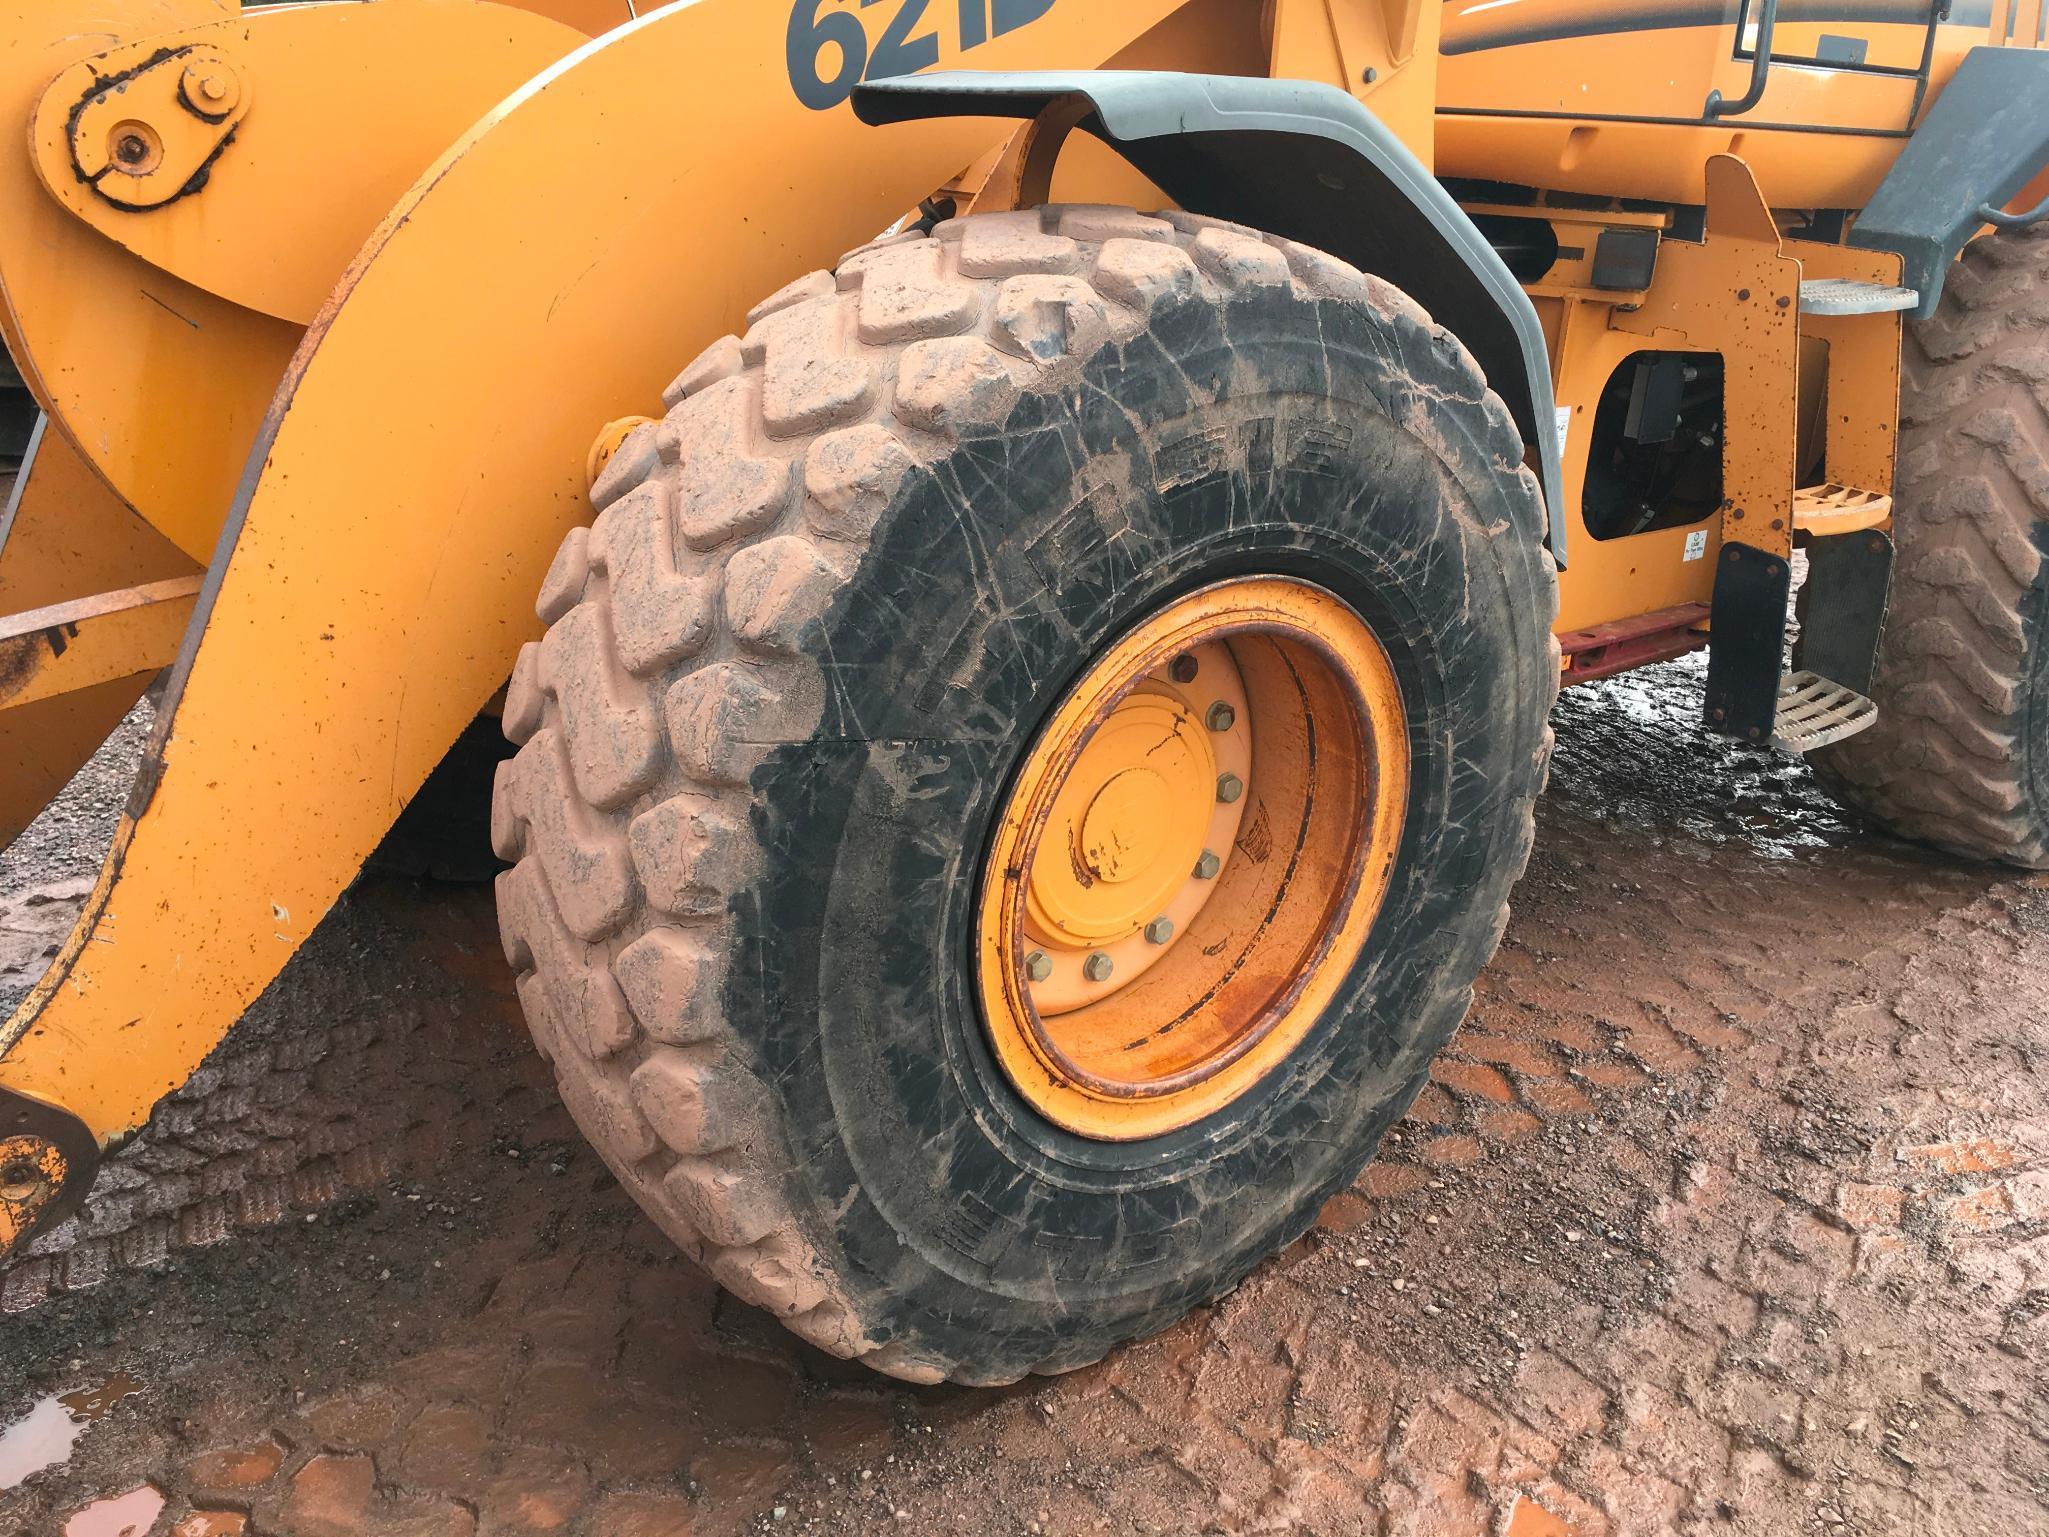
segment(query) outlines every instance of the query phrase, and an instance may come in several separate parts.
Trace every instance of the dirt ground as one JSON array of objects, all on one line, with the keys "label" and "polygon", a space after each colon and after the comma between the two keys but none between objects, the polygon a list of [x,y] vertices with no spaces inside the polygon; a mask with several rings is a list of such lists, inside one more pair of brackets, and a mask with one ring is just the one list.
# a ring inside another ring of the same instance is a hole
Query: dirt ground
[{"label": "dirt ground", "polygon": [[[1681,663],[1568,694],[1535,856],[1504,945],[1433,1085],[1313,1233],[1216,1305],[1090,1369],[1001,1391],[905,1388],[828,1359],[717,1292],[671,1253],[576,1138],[523,1034],[484,890],[366,880],[202,1073],[109,1171],[94,1209],[1,1279],[0,1533],[515,1534],[930,1533],[1946,1534],[1981,1537],[2049,1531],[2049,887],[1888,842],[1847,825],[1796,763],[1722,748],[1693,729],[1698,674]],[[57,818],[0,861],[0,989],[19,992],[68,918],[116,804],[120,743]]]}]

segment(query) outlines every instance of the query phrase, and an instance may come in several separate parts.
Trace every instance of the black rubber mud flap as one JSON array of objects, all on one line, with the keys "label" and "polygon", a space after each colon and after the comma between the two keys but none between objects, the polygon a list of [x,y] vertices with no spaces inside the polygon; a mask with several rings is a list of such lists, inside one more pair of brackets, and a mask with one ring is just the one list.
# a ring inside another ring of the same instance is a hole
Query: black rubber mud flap
[{"label": "black rubber mud flap", "polygon": [[1712,730],[1741,740],[1763,743],[1772,737],[1782,672],[1791,575],[1789,562],[1781,556],[1741,543],[1723,544],[1712,599],[1708,678],[1704,701],[1704,723]]},{"label": "black rubber mud flap", "polygon": [[1795,649],[1795,665],[1869,697],[1887,613],[1894,551],[1891,538],[1877,529],[1854,534],[1816,539],[1808,550],[1808,574],[1802,589],[1800,636]]}]

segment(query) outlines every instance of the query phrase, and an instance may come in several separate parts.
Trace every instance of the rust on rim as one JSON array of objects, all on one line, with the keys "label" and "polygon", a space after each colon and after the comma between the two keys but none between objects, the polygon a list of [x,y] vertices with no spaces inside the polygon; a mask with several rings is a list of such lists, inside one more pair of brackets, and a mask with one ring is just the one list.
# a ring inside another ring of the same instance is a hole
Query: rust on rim
[{"label": "rust on rim", "polygon": [[1224,1108],[1292,1054],[1357,961],[1392,874],[1407,799],[1409,756],[1401,694],[1386,652],[1362,618],[1327,590],[1294,578],[1260,576],[1223,581],[1171,602],[1116,641],[1062,700],[1021,767],[983,864],[976,940],[979,1004],[998,1062],[1023,1099],[1053,1123],[1092,1139],[1126,1141],[1161,1135]]}]

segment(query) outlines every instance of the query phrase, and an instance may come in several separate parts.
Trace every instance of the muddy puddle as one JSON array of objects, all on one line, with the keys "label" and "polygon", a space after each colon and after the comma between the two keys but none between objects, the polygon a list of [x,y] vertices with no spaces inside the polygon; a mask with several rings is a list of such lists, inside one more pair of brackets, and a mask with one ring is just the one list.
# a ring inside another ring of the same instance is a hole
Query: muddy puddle
[{"label": "muddy puddle", "polygon": [[[0,1491],[14,1488],[35,1474],[67,1462],[85,1433],[121,1400],[142,1391],[142,1383],[126,1373],[115,1373],[96,1386],[44,1397],[34,1403],[27,1412],[0,1431]],[[121,1530],[116,1526],[104,1528],[109,1534]],[[84,1528],[86,1535],[103,1529]]]},{"label": "muddy puddle", "polygon": [[62,1528],[62,1537],[144,1537],[151,1530],[166,1504],[165,1496],[152,1485],[142,1484],[120,1495],[96,1500],[70,1517]]},{"label": "muddy puddle", "polygon": [[1799,860],[1859,842],[1861,829],[1825,792],[1806,763],[1771,749],[1742,744],[1708,732],[1698,719],[1706,669],[1705,652],[1675,662],[1562,691],[1555,715],[1557,746],[1548,800],[1557,810],[1656,848],[1668,846],[1704,858],[1736,848],[1769,862]]},{"label": "muddy puddle", "polygon": [[958,1531],[1051,1536],[1439,1532],[1465,1537],[1777,1537],[2049,1533],[2041,1297],[2049,1295],[2049,1092],[2040,1021],[2049,1017],[2049,887],[1877,839],[1840,813],[1803,766],[1704,732],[1699,658],[1566,692],[1532,866],[1472,1012],[1380,1157],[1304,1237],[1220,1302],[1086,1370],[1001,1391],[902,1388],[816,1353],[682,1263],[578,1139],[525,1035],[500,957],[489,891],[362,881],[195,1085],[120,1163],[162,1190],[204,1154],[215,1182],[167,1215],[158,1248],[120,1231],[16,1284],[22,1310],[1,1315],[0,1537],[322,1532],[874,1537]]}]

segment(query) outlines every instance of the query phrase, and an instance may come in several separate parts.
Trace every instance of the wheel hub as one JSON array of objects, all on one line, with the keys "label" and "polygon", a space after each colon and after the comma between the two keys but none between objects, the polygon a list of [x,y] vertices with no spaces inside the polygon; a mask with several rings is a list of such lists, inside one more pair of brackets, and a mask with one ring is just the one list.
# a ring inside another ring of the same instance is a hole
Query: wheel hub
[{"label": "wheel hub", "polygon": [[1198,876],[1205,852],[1216,852],[1218,869],[1227,858],[1243,814],[1244,801],[1219,802],[1216,790],[1221,774],[1249,772],[1250,733],[1241,678],[1226,644],[1209,642],[1148,671],[1108,712],[1059,786],[1025,888],[1025,936],[1044,958],[1039,978],[1027,973],[1034,1008],[1045,1017],[1083,1007],[1133,983],[1168,953],[1216,888],[1215,871]]},{"label": "wheel hub", "polygon": [[1052,1121],[1088,1135],[1119,1141],[1158,1134],[1225,1105],[1288,1055],[1356,958],[1391,871],[1406,793],[1407,755],[1398,690],[1386,654],[1359,616],[1322,589],[1287,578],[1238,578],[1172,603],[1114,644],[1061,704],[1023,766],[984,864],[980,934],[982,1007],[999,1060],[1021,1094]]}]

